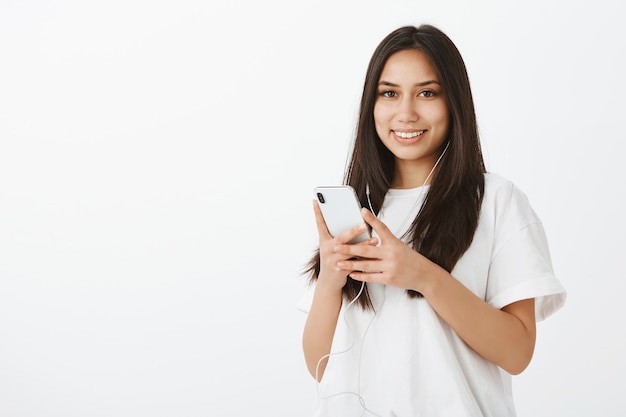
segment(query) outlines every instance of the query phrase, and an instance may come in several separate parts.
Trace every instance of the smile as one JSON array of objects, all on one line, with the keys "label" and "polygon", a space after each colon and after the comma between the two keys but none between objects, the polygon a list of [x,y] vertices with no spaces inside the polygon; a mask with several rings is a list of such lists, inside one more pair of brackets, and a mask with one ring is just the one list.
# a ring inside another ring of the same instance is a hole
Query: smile
[{"label": "smile", "polygon": [[414,138],[421,135],[426,131],[424,130],[419,130],[421,131],[405,132],[394,131],[394,134],[401,138],[405,139],[409,139]]}]

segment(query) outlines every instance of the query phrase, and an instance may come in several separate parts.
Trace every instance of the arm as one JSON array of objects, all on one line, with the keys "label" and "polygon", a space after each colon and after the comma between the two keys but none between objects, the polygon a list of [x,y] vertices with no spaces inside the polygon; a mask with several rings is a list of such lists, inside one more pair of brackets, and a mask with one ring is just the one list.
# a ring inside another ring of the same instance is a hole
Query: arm
[{"label": "arm", "polygon": [[500,310],[493,307],[478,297],[464,286],[450,274],[434,263],[423,276],[427,277],[419,290],[442,319],[473,349],[482,356],[514,375],[522,372],[529,364],[534,351],[536,333],[534,309],[534,299],[522,300],[506,306]]},{"label": "arm", "polygon": [[[306,364],[310,374],[319,381],[323,376],[328,359],[326,358],[320,362],[321,358],[331,352],[330,351],[342,301],[342,293],[341,288],[337,289],[318,283],[315,290],[313,302],[306,321],[303,334],[303,348]],[[319,370],[317,367],[319,361]]]},{"label": "arm", "polygon": [[377,247],[350,247],[340,244],[333,249],[337,252],[349,256],[361,256],[370,259],[360,260],[345,260],[338,263],[339,267],[353,271],[350,275],[353,279],[371,282],[378,282],[421,292],[437,313],[469,346],[482,356],[512,374],[518,374],[526,368],[532,358],[535,342],[534,300],[530,299],[513,303],[499,310],[488,304],[465,287],[449,273],[414,250],[394,236],[385,225],[368,211],[364,209],[363,216],[367,223],[371,224],[381,238],[381,245]]},{"label": "arm", "polygon": [[[353,228],[333,238],[328,231],[317,202],[314,201],[315,218],[319,236],[320,256],[320,271],[317,281],[312,305],[305,324],[302,341],[304,354],[307,367],[312,376],[321,381],[328,359],[319,360],[330,352],[333,338],[342,302],[342,289],[345,284],[350,271],[337,267],[338,262],[346,260],[351,257],[334,252],[334,247],[341,244],[350,247],[354,246],[375,245],[379,242],[376,238],[354,245],[346,244],[367,229],[365,224]],[[319,369],[316,368],[319,361]]]}]

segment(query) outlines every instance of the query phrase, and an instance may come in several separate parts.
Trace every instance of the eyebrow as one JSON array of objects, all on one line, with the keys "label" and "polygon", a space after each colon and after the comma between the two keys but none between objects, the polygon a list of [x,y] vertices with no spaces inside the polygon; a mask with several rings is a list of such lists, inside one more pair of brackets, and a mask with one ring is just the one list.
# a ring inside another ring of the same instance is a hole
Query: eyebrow
[{"label": "eyebrow", "polygon": [[[427,80],[429,81],[419,82],[421,83],[416,83],[415,86],[421,87],[426,86],[432,84],[436,84],[440,85],[440,83],[436,80]],[[380,81],[378,85],[381,86],[400,87],[399,85],[391,82],[385,81]]]}]

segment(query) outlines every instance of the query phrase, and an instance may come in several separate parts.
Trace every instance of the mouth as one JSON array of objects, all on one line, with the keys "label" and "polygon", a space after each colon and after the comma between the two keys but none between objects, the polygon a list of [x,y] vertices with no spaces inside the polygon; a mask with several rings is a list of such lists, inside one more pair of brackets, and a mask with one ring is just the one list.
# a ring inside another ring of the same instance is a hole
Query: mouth
[{"label": "mouth", "polygon": [[424,130],[420,130],[418,131],[412,131],[408,132],[404,131],[394,131],[394,134],[404,139],[410,139],[421,135],[426,131]]},{"label": "mouth", "polygon": [[395,135],[397,139],[404,143],[408,142],[412,143],[415,142],[420,139],[422,135],[427,131],[425,130],[400,131],[392,130],[393,134]]}]

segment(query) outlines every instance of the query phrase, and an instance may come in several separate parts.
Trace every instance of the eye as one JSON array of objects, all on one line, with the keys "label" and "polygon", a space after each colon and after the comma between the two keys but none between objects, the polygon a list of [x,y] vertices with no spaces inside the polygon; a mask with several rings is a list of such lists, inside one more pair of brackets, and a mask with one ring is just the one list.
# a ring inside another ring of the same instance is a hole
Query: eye
[{"label": "eye", "polygon": [[418,95],[420,97],[424,97],[429,98],[434,97],[437,95],[436,92],[428,90],[423,90],[425,91],[421,91]]},{"label": "eye", "polygon": [[379,95],[383,97],[390,98],[397,96],[397,94],[395,91],[389,90],[385,90],[380,92],[379,91]]}]

